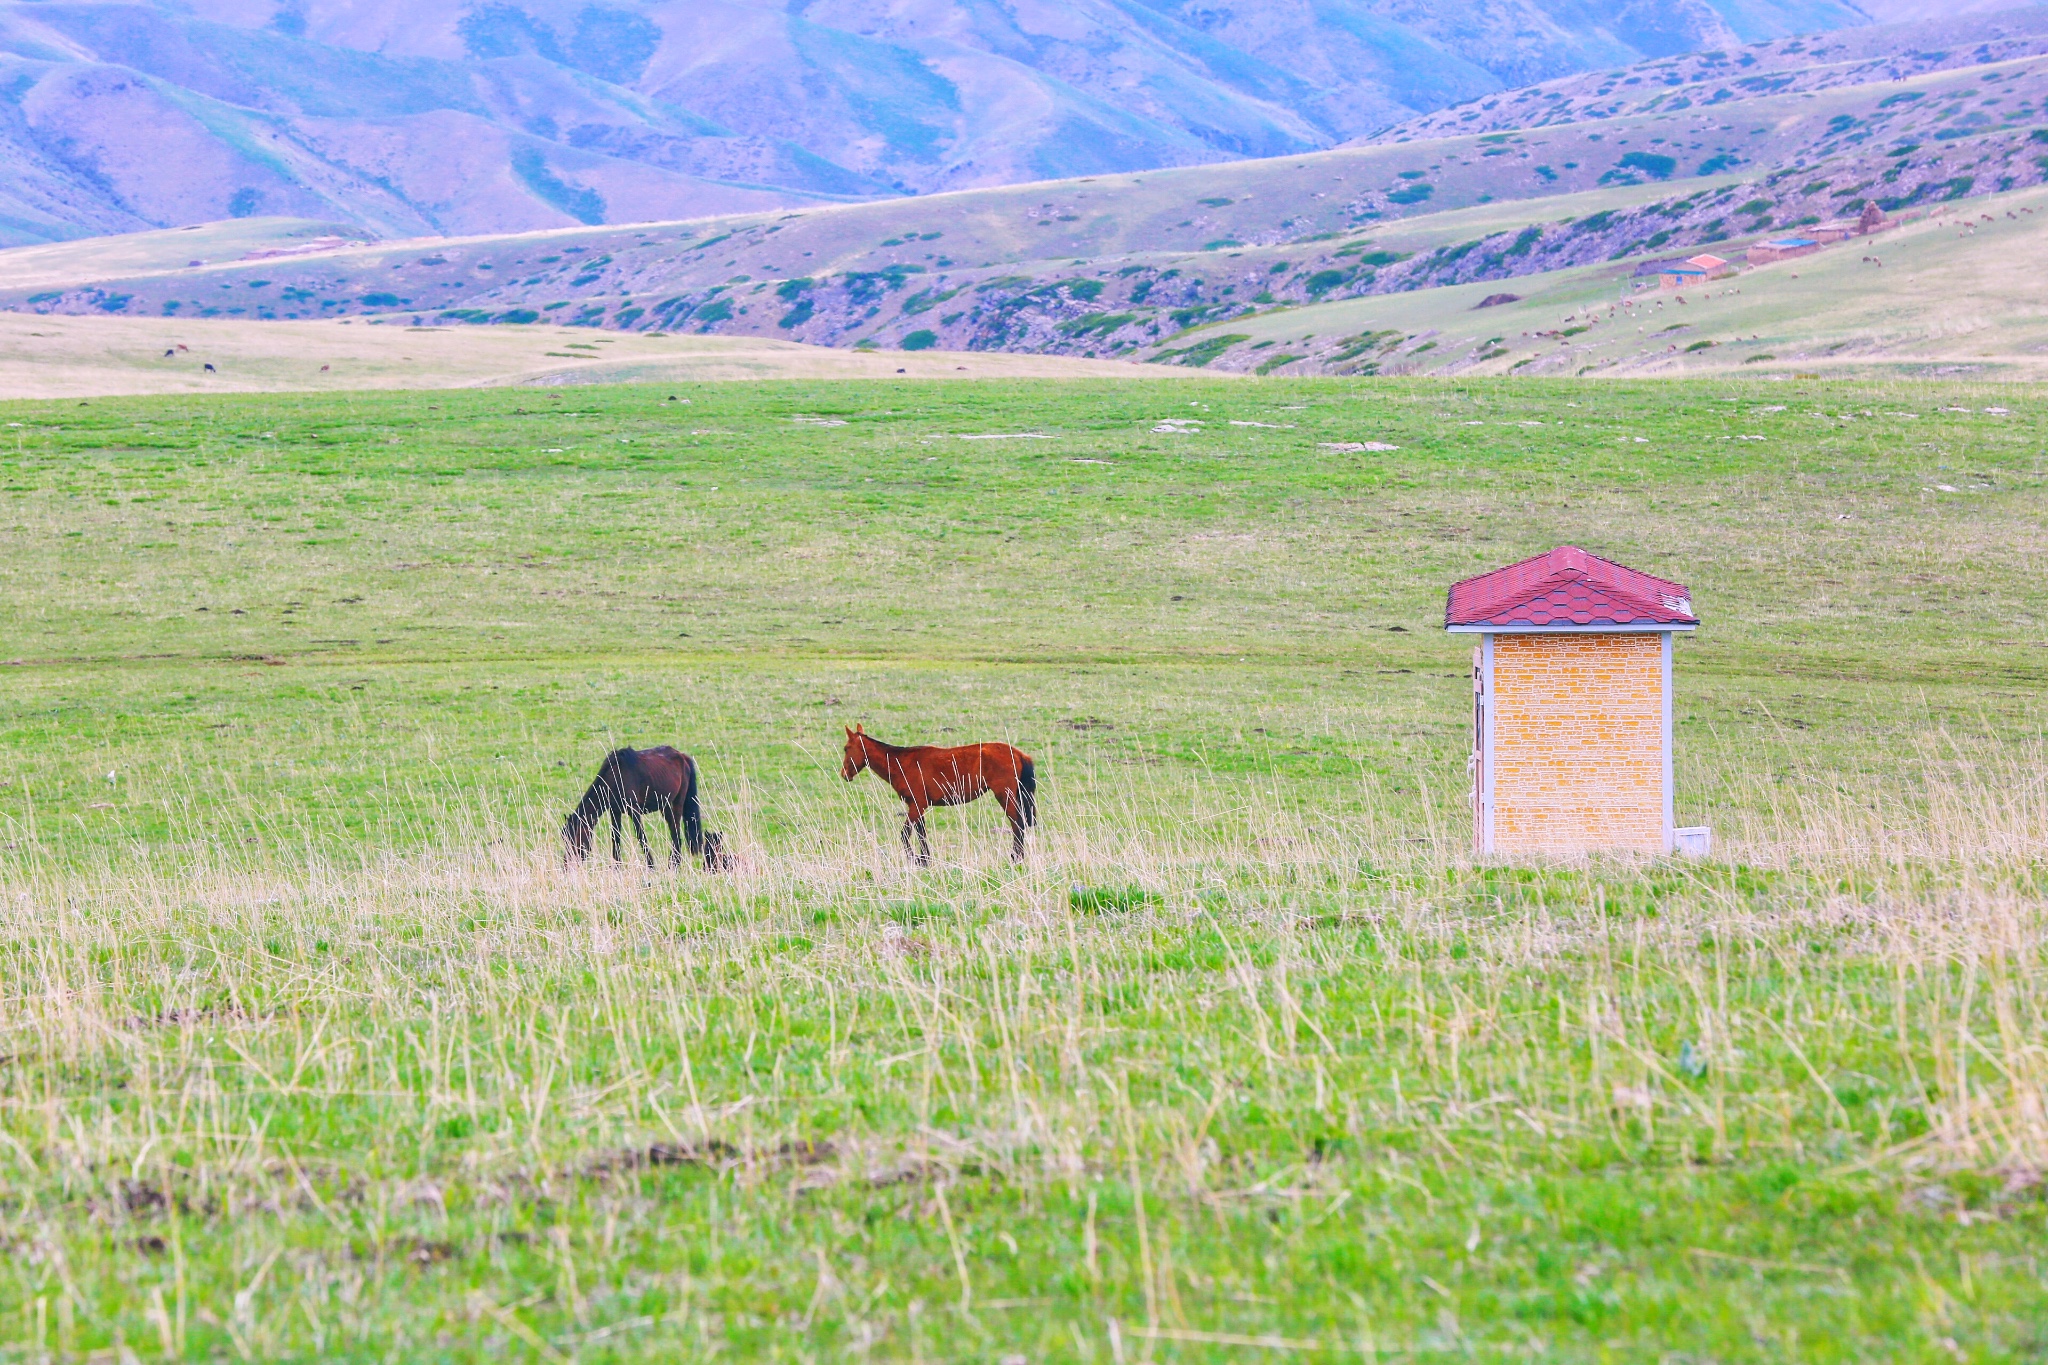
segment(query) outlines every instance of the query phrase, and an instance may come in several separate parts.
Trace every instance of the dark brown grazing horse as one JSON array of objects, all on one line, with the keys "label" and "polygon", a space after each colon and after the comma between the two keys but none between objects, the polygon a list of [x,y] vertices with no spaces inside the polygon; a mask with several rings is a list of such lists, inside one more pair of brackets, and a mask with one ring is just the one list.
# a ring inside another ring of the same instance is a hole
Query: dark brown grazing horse
[{"label": "dark brown grazing horse", "polygon": [[[1009,820],[1013,836],[1012,860],[1023,861],[1026,830],[1037,823],[1035,765],[1031,758],[1007,743],[984,743],[953,747],[889,745],[866,735],[860,726],[848,729],[843,764],[843,777],[850,783],[863,768],[871,768],[895,789],[907,807],[902,837],[906,853],[920,866],[929,864],[931,857],[923,816],[933,807],[965,804],[993,791]],[[915,831],[920,851],[912,853],[909,836]]]},{"label": "dark brown grazing horse", "polygon": [[596,826],[608,813],[612,821],[613,860],[621,862],[622,816],[629,816],[650,870],[656,863],[641,822],[643,812],[659,812],[666,820],[672,840],[670,868],[680,867],[683,846],[702,859],[706,870],[720,870],[730,865],[719,834],[703,831],[698,793],[698,769],[693,759],[672,747],[659,746],[643,750],[621,748],[608,754],[577,808],[566,817],[562,830],[566,864],[579,861],[589,854]]}]

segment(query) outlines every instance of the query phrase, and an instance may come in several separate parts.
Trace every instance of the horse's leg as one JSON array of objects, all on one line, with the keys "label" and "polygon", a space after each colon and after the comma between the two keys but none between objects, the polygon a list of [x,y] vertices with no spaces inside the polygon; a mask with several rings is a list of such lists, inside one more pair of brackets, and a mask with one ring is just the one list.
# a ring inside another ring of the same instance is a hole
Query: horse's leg
[{"label": "horse's leg", "polygon": [[663,811],[671,837],[672,843],[670,866],[671,870],[679,869],[682,857],[683,839],[677,807],[672,803],[664,806]]},{"label": "horse's leg", "polygon": [[636,805],[629,807],[633,828],[649,869],[653,870],[656,866],[655,860],[644,831],[641,809]]},{"label": "horse's leg", "polygon": [[998,797],[1010,825],[1013,837],[1012,861],[1019,862],[1025,861],[1025,826],[1021,803],[1015,791]]},{"label": "horse's leg", "polygon": [[[924,817],[929,807],[916,802],[906,801],[906,817],[902,832],[902,838],[906,854],[912,863],[919,866],[930,865],[930,852],[924,824]],[[910,839],[914,830],[922,850],[921,854],[912,850]]]},{"label": "horse's leg", "polygon": [[622,845],[623,823],[622,804],[615,799],[610,805],[609,812],[612,824],[612,847],[615,863],[623,862]]}]

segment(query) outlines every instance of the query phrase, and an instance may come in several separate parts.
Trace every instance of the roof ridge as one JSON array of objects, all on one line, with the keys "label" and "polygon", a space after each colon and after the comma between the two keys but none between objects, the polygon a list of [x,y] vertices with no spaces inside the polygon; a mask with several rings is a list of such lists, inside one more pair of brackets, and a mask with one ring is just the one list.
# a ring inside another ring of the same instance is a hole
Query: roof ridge
[{"label": "roof ridge", "polygon": [[1453,584],[1446,602],[1446,626],[1508,624],[1565,629],[1597,623],[1654,630],[1658,625],[1697,625],[1686,586],[1637,570],[1574,545],[1563,545],[1546,552]]}]

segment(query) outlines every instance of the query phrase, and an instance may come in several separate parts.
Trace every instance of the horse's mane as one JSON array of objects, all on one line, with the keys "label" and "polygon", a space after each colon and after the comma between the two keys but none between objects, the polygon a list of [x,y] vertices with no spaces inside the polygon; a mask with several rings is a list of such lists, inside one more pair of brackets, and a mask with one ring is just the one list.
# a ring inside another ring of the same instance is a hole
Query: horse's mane
[{"label": "horse's mane", "polygon": [[622,786],[625,767],[637,759],[637,753],[629,747],[611,751],[601,762],[598,773],[587,789],[570,818],[592,823],[601,818],[608,806],[612,789]]},{"label": "horse's mane", "polygon": [[573,820],[580,819],[587,823],[594,823],[602,814],[606,806],[605,793],[608,773],[601,771],[599,776],[591,783],[569,818]]}]

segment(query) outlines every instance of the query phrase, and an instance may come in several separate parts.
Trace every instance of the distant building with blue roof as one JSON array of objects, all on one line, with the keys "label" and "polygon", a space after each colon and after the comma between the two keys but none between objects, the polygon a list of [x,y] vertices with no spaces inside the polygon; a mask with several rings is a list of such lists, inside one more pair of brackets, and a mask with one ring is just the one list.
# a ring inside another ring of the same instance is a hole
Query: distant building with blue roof
[{"label": "distant building with blue roof", "polygon": [[1821,243],[1811,238],[1801,237],[1789,237],[1756,244],[1747,249],[1746,258],[1750,265],[1760,265],[1811,254],[1821,249]]}]

